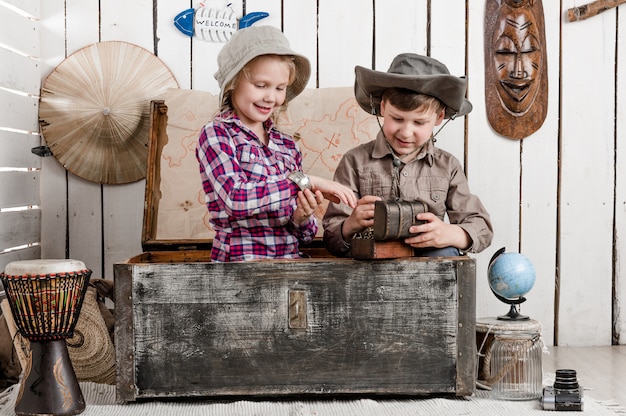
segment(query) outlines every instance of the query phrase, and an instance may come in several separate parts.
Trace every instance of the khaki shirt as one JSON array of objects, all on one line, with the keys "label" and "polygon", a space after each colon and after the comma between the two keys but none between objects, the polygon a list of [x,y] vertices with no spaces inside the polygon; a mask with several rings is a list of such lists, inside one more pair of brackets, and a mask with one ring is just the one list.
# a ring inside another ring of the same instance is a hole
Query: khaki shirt
[{"label": "khaki shirt", "polygon": [[[430,140],[413,160],[399,167],[399,192],[401,200],[411,201],[420,200],[426,203],[429,210],[443,220],[446,214],[450,223],[458,225],[466,231],[472,240],[470,248],[464,251],[476,253],[480,252],[490,245],[493,235],[493,230],[489,215],[477,196],[470,193],[468,182],[458,158],[436,147]],[[381,131],[376,139],[352,149],[346,153],[338,165],[333,179],[351,188],[358,199],[367,195],[379,196],[385,201],[393,198],[392,180],[393,158]],[[349,256],[350,244],[343,239],[341,231],[342,224],[352,211],[349,206],[330,202],[323,219],[324,241],[327,249],[333,254],[339,256]]]}]

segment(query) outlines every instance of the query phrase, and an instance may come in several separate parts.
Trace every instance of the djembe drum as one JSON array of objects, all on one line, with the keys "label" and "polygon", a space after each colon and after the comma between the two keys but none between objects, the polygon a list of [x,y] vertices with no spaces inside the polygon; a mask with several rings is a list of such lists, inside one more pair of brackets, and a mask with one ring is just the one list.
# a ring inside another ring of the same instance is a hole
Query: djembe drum
[{"label": "djembe drum", "polygon": [[85,402],[68,354],[66,339],[72,336],[78,319],[91,274],[82,262],[74,260],[31,260],[10,262],[0,276],[19,332],[30,341],[31,351],[15,406],[15,414],[20,415],[73,415],[81,413],[85,408]]}]

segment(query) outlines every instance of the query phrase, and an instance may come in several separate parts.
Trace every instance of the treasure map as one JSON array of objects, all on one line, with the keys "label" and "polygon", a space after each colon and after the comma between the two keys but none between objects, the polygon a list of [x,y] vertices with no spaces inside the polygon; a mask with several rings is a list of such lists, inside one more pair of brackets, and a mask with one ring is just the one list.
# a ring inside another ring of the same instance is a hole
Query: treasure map
[{"label": "treasure map", "polygon": [[[211,241],[214,235],[210,225],[200,178],[199,167],[195,154],[197,139],[201,129],[218,111],[218,97],[203,91],[176,89],[168,89],[165,100],[168,111],[167,133],[168,139],[160,154],[160,190],[161,198],[158,203],[156,240],[202,239]],[[297,138],[297,143],[303,155],[303,168],[305,173],[332,179],[337,165],[345,152],[359,144],[374,140],[379,129],[376,119],[362,110],[355,101],[352,86],[343,88],[307,89],[289,104],[288,110],[276,121],[280,130]],[[328,202],[315,213],[319,225],[318,238],[322,235],[321,221]]]}]

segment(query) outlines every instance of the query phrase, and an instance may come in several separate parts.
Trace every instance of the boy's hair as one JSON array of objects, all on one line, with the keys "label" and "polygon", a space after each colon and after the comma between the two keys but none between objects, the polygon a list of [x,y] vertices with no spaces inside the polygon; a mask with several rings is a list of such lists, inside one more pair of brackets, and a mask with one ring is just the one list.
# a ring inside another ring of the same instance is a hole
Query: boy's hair
[{"label": "boy's hair", "polygon": [[425,110],[429,109],[436,113],[438,113],[447,107],[440,100],[435,97],[403,88],[392,87],[385,90],[382,95],[382,101],[385,101],[402,111]]},{"label": "boy's hair", "polygon": [[[249,79],[251,72],[251,66],[262,57],[271,57],[288,64],[289,70],[289,76],[288,85],[290,85],[294,82],[297,68],[293,57],[288,55],[280,55],[270,54],[268,55],[261,55],[254,58],[244,65],[240,71],[230,80],[224,88],[222,101],[220,104],[220,111],[222,111],[233,108],[232,103],[232,94],[241,76],[243,76]],[[286,98],[279,111],[283,111],[287,108],[288,101]]]}]

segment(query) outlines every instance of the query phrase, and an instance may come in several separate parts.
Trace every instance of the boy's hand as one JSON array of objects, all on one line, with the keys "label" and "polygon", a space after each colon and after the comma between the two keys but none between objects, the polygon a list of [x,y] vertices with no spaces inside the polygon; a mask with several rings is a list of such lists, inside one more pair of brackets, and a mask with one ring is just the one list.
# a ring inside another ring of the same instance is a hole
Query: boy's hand
[{"label": "boy's hand", "polygon": [[407,238],[403,241],[415,248],[424,248],[428,247],[441,248],[451,246],[462,250],[470,246],[471,240],[468,234],[462,228],[457,225],[446,223],[441,220],[434,214],[430,212],[421,213],[416,216],[417,220],[427,221],[424,224],[412,226],[408,229],[412,233],[418,233],[418,235]]},{"label": "boy's hand", "polygon": [[355,233],[360,232],[369,227],[373,226],[374,222],[374,218],[375,202],[381,200],[381,198],[376,196],[365,196],[357,201],[356,206],[349,217],[344,222],[342,226],[342,234],[345,241],[351,241],[352,237]]}]

